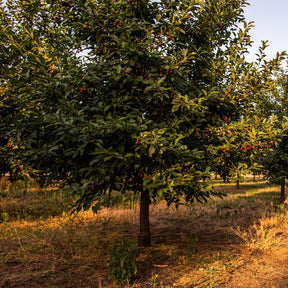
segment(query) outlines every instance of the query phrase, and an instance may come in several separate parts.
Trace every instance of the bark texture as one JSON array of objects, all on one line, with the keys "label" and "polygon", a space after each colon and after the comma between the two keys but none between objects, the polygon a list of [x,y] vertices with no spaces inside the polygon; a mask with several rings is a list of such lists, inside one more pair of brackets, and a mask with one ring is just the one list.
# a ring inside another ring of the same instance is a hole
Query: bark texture
[{"label": "bark texture", "polygon": [[149,213],[150,199],[149,195],[149,191],[146,190],[141,192],[140,209],[140,233],[138,239],[138,245],[144,247],[152,246],[151,245],[151,237],[150,228]]}]

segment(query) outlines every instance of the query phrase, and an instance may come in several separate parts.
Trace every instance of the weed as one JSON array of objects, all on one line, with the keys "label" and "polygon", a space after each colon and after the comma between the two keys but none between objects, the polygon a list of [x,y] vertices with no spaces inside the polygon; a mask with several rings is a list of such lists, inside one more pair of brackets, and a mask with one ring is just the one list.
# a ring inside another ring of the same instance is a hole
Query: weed
[{"label": "weed", "polygon": [[135,262],[136,257],[140,255],[140,251],[136,245],[135,241],[130,240],[122,238],[121,241],[121,246],[113,250],[108,252],[111,256],[111,260],[108,265],[109,271],[109,278],[117,282],[120,286],[126,283],[128,283],[132,276],[137,274],[137,268]]},{"label": "weed", "polygon": [[9,218],[9,213],[6,212],[2,212],[0,216],[0,223],[3,222],[8,222],[10,217]]},{"label": "weed", "polygon": [[187,237],[188,247],[188,256],[191,257],[192,257],[192,256],[195,252],[195,248],[196,244],[198,241],[197,235],[194,233],[196,232],[190,231]]},{"label": "weed", "polygon": [[275,216],[276,218],[280,223],[284,221],[286,216],[285,204],[281,204],[278,206],[276,206]]},{"label": "weed", "polygon": [[150,277],[148,284],[149,282],[150,287],[153,288],[157,287],[158,284],[157,283],[158,274],[153,275],[151,278]]},{"label": "weed", "polygon": [[203,268],[200,269],[203,270],[204,270],[204,275],[208,276],[209,282],[209,283],[206,287],[212,288],[215,287],[219,287],[220,283],[219,282],[215,280],[215,277],[220,275],[219,270],[218,272],[218,267],[215,267],[211,265],[204,264]]}]

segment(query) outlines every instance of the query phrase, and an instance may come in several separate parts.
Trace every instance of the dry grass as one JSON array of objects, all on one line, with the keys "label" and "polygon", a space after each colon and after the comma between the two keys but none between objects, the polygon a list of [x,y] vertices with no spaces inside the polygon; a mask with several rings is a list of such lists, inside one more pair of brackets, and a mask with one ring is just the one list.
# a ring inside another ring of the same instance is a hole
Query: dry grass
[{"label": "dry grass", "polygon": [[[170,287],[270,287],[288,287],[287,237],[288,225],[286,207],[277,205],[279,189],[258,181],[257,183],[249,182],[243,183],[237,191],[234,184],[221,184],[220,189],[228,194],[224,199],[213,199],[204,205],[196,204],[191,207],[183,205],[177,209],[173,206],[169,208],[162,202],[151,206],[151,219],[152,247],[141,249],[141,254],[137,259],[138,274],[124,287]],[[139,213],[138,204],[129,209],[118,205],[113,208],[104,208],[96,215],[89,211],[72,217],[67,213],[53,213],[65,203],[65,199],[51,193],[44,196],[31,188],[25,197],[21,192],[10,192],[0,203],[1,213],[8,213],[10,218],[0,223],[0,287],[113,287],[118,287],[108,277],[109,255],[105,252],[118,246],[120,236],[137,240]],[[20,204],[28,211],[22,218],[13,216],[13,208]],[[29,205],[40,211],[47,207],[45,217],[40,218],[38,214],[29,214]],[[197,235],[197,241],[188,235]],[[51,206],[44,203],[55,203],[52,210]]]},{"label": "dry grass", "polygon": [[284,206],[280,206],[274,217],[265,217],[261,218],[258,222],[253,224],[247,229],[242,229],[238,226],[237,229],[231,229],[232,233],[233,233],[241,239],[245,245],[253,250],[257,250],[266,251],[270,250],[274,248],[286,247],[288,238],[288,229],[287,212]]}]

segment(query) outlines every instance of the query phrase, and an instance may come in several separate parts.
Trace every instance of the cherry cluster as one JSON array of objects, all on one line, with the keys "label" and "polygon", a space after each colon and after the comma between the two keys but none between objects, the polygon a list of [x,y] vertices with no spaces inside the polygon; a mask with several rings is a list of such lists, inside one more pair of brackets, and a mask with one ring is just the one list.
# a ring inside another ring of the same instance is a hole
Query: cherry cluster
[{"label": "cherry cluster", "polygon": [[273,147],[273,142],[271,141],[267,142],[266,142],[259,145],[254,146],[250,145],[249,144],[244,147],[242,146],[240,149],[240,151],[257,150],[261,148],[263,149],[264,148],[269,148]]}]

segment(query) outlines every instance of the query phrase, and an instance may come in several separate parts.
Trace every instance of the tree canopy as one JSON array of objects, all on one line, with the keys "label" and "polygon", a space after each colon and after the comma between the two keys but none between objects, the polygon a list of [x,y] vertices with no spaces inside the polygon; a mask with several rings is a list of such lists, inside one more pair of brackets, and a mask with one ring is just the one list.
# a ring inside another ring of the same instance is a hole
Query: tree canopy
[{"label": "tree canopy", "polygon": [[[113,191],[141,193],[139,245],[150,245],[149,204],[153,199],[160,198],[179,206],[183,198],[191,204],[194,200],[205,201],[217,192],[206,186],[205,180],[213,172],[227,164],[225,157],[239,168],[240,159],[234,152],[253,144],[254,148],[271,137],[274,132],[266,133],[271,121],[263,119],[259,109],[265,95],[254,92],[262,85],[267,89],[273,86],[258,79],[259,70],[245,60],[245,54],[251,43],[249,33],[252,23],[246,24],[242,9],[248,4],[245,0],[165,1],[94,0],[86,1],[23,0],[19,1],[7,1],[6,7],[1,7],[1,83],[7,87],[1,99],[1,133],[14,144],[10,155],[32,168],[34,176],[43,184],[60,183],[67,186],[78,198],[74,205],[76,211],[92,208],[95,213],[100,208],[103,197]],[[265,133],[252,128],[251,123],[267,128]],[[272,70],[279,66],[281,56],[270,65]],[[229,175],[231,168],[230,163],[225,173]],[[267,79],[273,78],[267,69]]]}]

